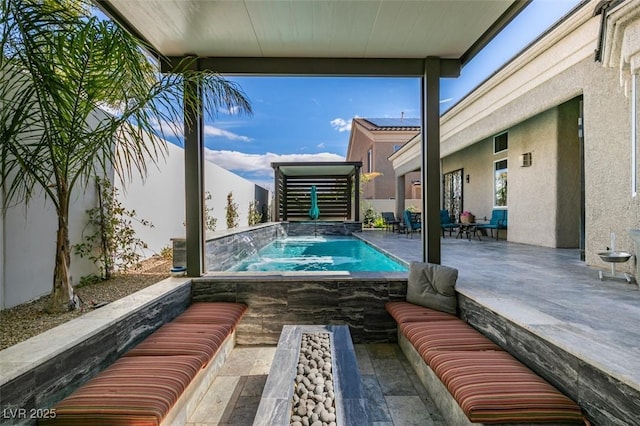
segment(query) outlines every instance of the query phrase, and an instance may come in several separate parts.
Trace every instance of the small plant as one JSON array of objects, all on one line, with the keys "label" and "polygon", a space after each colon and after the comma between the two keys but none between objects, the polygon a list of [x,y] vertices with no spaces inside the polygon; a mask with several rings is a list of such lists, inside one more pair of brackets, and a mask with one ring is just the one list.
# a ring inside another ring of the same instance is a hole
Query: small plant
[{"label": "small plant", "polygon": [[173,250],[171,246],[165,246],[161,248],[159,255],[164,259],[171,260],[173,257]]},{"label": "small plant", "polygon": [[364,215],[363,225],[366,227],[372,227],[376,218],[376,213],[373,207],[369,207],[365,210]]},{"label": "small plant", "polygon": [[384,228],[386,225],[385,221],[380,215],[376,215],[376,216],[373,223],[373,227],[376,228]]},{"label": "small plant", "polygon": [[227,228],[230,229],[235,228],[239,226],[239,222],[238,205],[234,201],[232,192],[229,192],[227,196],[226,216],[226,220]]},{"label": "small plant", "polygon": [[213,207],[209,207],[206,202],[212,200],[212,195],[208,190],[205,193],[205,229],[209,231],[215,231],[217,224],[217,219],[212,215]]},{"label": "small plant", "polygon": [[[134,220],[145,226],[154,227],[149,221],[137,218],[135,210],[126,210],[117,198],[117,189],[112,186],[111,182],[107,179],[96,178],[96,185],[98,196],[98,206],[92,209],[87,210],[88,220],[87,226],[83,232],[83,242],[74,246],[75,253],[82,258],[87,257],[97,265],[100,271],[100,277],[104,280],[109,280],[115,270],[125,271],[138,266],[142,257],[141,250],[147,248],[147,244],[140,239],[136,237],[132,224]],[[89,229],[94,231],[91,233],[84,233]]]},{"label": "small plant", "polygon": [[79,283],[74,287],[78,288],[89,285],[94,284],[103,280],[103,278],[102,277],[95,274],[90,274],[81,277]]},{"label": "small plant", "polygon": [[464,211],[460,216],[460,222],[465,223],[474,223],[475,221],[475,215],[469,211]]},{"label": "small plant", "polygon": [[257,210],[258,203],[256,200],[249,202],[248,215],[248,225],[251,226],[261,223],[262,219],[262,214]]}]

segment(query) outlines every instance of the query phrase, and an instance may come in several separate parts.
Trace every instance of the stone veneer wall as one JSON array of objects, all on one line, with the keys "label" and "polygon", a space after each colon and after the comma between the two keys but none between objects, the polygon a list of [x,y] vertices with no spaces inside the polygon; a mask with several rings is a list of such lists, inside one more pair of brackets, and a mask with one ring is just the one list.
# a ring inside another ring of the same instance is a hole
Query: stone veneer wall
[{"label": "stone veneer wall", "polygon": [[[11,417],[8,411],[3,411],[0,423],[15,425],[35,425],[37,419],[29,414],[34,410],[50,408],[98,373],[113,363],[121,356],[165,323],[170,321],[185,310],[189,303],[191,288],[189,281],[180,282],[176,279],[169,279],[137,292],[0,352],[0,365],[2,372],[0,379],[0,402],[2,410],[25,409],[26,414]],[[4,369],[9,365],[13,367]]]},{"label": "stone veneer wall", "polygon": [[627,426],[637,421],[637,415],[640,411],[640,391],[613,377],[601,369],[583,360],[501,316],[471,299],[459,293],[458,298],[461,318],[490,338],[505,350],[514,356],[579,404],[594,425]]},{"label": "stone veneer wall", "polygon": [[[280,223],[273,223],[246,228],[229,230],[223,232],[218,236],[207,240],[205,252],[207,272],[227,270],[231,267],[256,251],[261,249],[275,239],[290,236],[339,235],[350,235],[354,232],[363,230],[361,222],[284,222]],[[186,266],[186,239],[172,239],[173,247],[173,267]]]},{"label": "stone veneer wall", "polygon": [[288,274],[250,275],[238,274],[232,275],[212,275],[195,279],[192,283],[192,302],[228,301],[248,304],[249,308],[237,330],[237,344],[277,344],[282,327],[287,324],[310,325],[337,325],[344,324],[349,326],[354,343],[373,342],[396,342],[396,323],[385,310],[385,304],[390,301],[406,300],[407,273],[351,273],[326,275],[297,273],[293,275]]},{"label": "stone veneer wall", "polygon": [[305,221],[303,222],[283,222],[282,226],[288,236],[304,236],[323,235],[330,236],[351,235],[352,233],[362,231],[362,222],[317,222]]}]

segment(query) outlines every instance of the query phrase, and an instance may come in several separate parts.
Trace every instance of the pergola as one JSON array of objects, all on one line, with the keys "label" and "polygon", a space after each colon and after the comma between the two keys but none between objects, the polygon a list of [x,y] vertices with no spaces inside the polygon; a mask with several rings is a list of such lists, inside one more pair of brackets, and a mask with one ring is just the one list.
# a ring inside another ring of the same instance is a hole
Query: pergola
[{"label": "pergola", "polygon": [[310,190],[312,186],[316,186],[318,193],[318,204],[321,220],[335,219],[359,221],[359,179],[362,162],[280,162],[271,164],[274,170],[275,208],[275,221],[300,220],[307,220],[310,202]]},{"label": "pergola", "polygon": [[[154,52],[167,58],[162,64],[162,72],[172,72],[177,58],[196,57],[195,67],[230,75],[384,76],[421,78],[422,122],[422,208],[425,230],[422,237],[423,260],[433,263],[441,263],[439,210],[440,206],[440,173],[439,78],[457,77],[462,66],[472,58],[528,4],[531,0],[470,0],[448,1],[386,0],[319,0],[297,1],[265,0],[93,0],[111,17],[146,42]],[[204,151],[203,118],[197,109],[185,112],[199,125],[185,126],[185,153],[187,272],[189,276],[199,276],[203,273],[204,255],[203,205],[204,201],[203,169]]]}]

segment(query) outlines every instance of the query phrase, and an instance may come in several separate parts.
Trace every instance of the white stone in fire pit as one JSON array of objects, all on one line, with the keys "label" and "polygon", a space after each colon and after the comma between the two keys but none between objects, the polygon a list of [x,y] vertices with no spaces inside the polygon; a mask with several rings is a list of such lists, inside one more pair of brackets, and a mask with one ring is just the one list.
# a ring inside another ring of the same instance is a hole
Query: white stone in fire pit
[{"label": "white stone in fire pit", "polygon": [[289,425],[291,420],[293,394],[301,343],[302,333],[329,333],[331,338],[332,364],[337,425],[343,425],[368,424],[368,418],[361,378],[348,326],[344,325],[284,325],[282,331],[274,358],[254,421],[253,426],[264,426]]}]

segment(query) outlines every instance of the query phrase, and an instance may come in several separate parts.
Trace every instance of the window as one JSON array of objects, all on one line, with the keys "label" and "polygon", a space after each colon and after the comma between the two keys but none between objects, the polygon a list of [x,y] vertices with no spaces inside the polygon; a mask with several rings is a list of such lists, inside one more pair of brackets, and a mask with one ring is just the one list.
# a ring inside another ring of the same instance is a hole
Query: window
[{"label": "window", "polygon": [[496,161],[494,163],[494,207],[507,207],[507,176],[508,172],[507,163],[507,158],[502,160]]},{"label": "window", "polygon": [[372,148],[370,148],[367,153],[367,173],[372,173],[373,171],[373,155]]},{"label": "window", "polygon": [[501,134],[494,137],[494,154],[508,150],[508,133],[506,132]]},{"label": "window", "polygon": [[639,158],[640,144],[638,140],[640,136],[640,86],[639,77],[636,73],[632,78],[631,115],[632,113],[631,122],[631,189],[632,197],[636,197],[638,194],[638,189],[640,176],[640,169],[638,165]]}]

